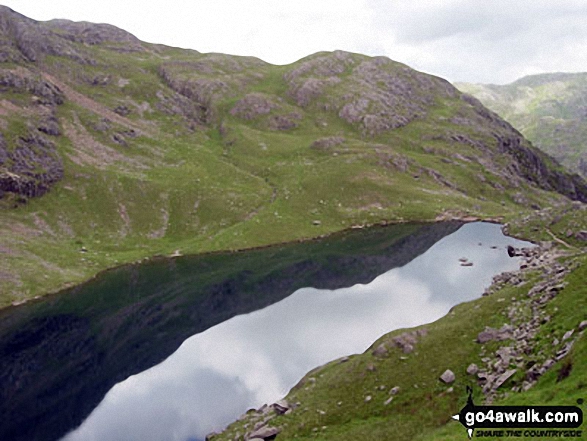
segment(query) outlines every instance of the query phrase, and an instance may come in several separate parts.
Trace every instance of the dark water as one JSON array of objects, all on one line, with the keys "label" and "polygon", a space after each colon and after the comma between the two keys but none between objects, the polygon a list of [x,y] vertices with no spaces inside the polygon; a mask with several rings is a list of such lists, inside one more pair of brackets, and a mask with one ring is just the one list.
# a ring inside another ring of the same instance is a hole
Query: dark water
[{"label": "dark water", "polygon": [[[45,301],[3,311],[0,316],[0,439],[5,440],[117,440],[195,440],[233,420],[249,408],[278,400],[310,369],[338,357],[363,351],[377,338],[390,330],[430,322],[444,315],[453,305],[479,296],[495,274],[518,267],[516,260],[508,257],[504,247],[529,245],[503,236],[497,225],[447,223],[430,225],[406,225],[349,232],[314,242],[246,252],[164,259],[110,271],[93,281]],[[459,259],[466,256],[475,266],[462,267]]]}]

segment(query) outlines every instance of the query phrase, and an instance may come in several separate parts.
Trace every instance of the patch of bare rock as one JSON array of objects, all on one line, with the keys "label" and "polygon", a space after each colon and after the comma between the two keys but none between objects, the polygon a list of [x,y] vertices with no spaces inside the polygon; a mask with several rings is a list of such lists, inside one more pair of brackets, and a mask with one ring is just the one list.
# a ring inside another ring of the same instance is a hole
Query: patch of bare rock
[{"label": "patch of bare rock", "polygon": [[[566,287],[565,277],[573,269],[558,260],[564,252],[546,243],[531,249],[522,249],[508,248],[509,256],[523,256],[519,271],[503,273],[495,277],[492,285],[483,295],[492,295],[505,285],[521,286],[525,284],[526,272],[539,270],[542,278],[529,289],[526,296],[513,300],[507,309],[508,322],[498,329],[487,327],[477,335],[476,342],[481,345],[480,353],[484,365],[480,366],[471,363],[466,372],[475,376],[485,395],[487,402],[491,402],[504,391],[498,390],[513,377],[517,378],[510,388],[513,392],[527,391],[537,382],[539,378],[567,355],[573,346],[577,334],[587,328],[587,321],[579,323],[576,329],[568,330],[560,341],[556,339],[550,347],[538,350],[536,338],[541,326],[551,320],[544,307]],[[501,342],[496,350],[489,352],[485,345],[491,342]]]}]

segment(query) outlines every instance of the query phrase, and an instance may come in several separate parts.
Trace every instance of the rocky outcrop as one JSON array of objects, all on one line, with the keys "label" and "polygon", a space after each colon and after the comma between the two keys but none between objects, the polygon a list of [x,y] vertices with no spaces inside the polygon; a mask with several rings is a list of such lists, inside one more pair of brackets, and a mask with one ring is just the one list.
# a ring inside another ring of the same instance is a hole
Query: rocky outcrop
[{"label": "rocky outcrop", "polygon": [[523,139],[521,135],[517,136],[511,136],[495,135],[499,152],[510,156],[514,159],[511,163],[511,167],[514,175],[519,176],[546,190],[560,193],[568,197],[573,200],[578,200],[582,202],[587,202],[587,184],[579,175],[571,174],[562,170],[560,166],[555,160],[544,153],[530,146],[528,142]]},{"label": "rocky outcrop", "polygon": [[[283,76],[289,87],[289,94],[299,106],[306,107],[313,105],[327,111],[336,112],[341,119],[348,123],[358,126],[364,135],[375,136],[383,132],[404,126],[415,119],[424,117],[437,98],[456,97],[459,92],[447,82],[441,79],[422,74],[384,57],[365,57],[341,51],[326,54],[320,53],[299,62]],[[337,93],[324,98],[325,91],[336,87]]]},{"label": "rocky outcrop", "polygon": [[109,43],[117,43],[108,45],[108,48],[121,52],[143,52],[145,50],[140,40],[130,33],[112,25],[106,24],[98,24],[86,22],[74,22],[69,20],[59,19],[55,19],[42,24],[47,28],[57,32],[64,39],[74,42],[90,45],[106,45]]},{"label": "rocky outcrop", "polygon": [[281,98],[269,96],[257,93],[251,93],[239,100],[230,111],[231,114],[247,121],[260,121],[268,130],[286,131],[297,127],[299,121],[303,118],[301,113],[297,111],[291,106],[286,105]]},{"label": "rocky outcrop", "polygon": [[93,60],[84,50],[65,38],[59,33],[55,32],[45,23],[35,21],[20,14],[5,6],[0,6],[0,61],[10,61],[17,62],[21,61],[34,62],[40,61],[47,55],[63,56],[84,64],[94,64]]},{"label": "rocky outcrop", "polygon": [[63,177],[63,163],[54,143],[41,134],[30,131],[26,136],[19,137],[13,149],[8,152],[4,138],[0,138],[0,198],[7,192],[27,197],[35,197],[40,196],[47,192],[51,186]]},{"label": "rocky outcrop", "polygon": [[21,69],[0,69],[0,90],[11,91],[19,93],[30,93],[38,98],[37,103],[45,105],[61,105],[65,100],[64,94],[57,86],[37,75],[23,68]]}]

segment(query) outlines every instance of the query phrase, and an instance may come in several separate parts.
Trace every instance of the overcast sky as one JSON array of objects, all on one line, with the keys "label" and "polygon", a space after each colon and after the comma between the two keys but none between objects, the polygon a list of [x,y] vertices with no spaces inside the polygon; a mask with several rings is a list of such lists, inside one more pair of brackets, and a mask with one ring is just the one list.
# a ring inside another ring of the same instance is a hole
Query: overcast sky
[{"label": "overcast sky", "polygon": [[566,72],[587,71],[587,0],[299,0],[287,2],[271,0],[181,0],[164,2],[128,0],[102,0],[98,2],[73,2],[69,0],[3,0],[3,4],[36,20],[63,18],[113,24],[130,32],[145,41],[195,49],[202,52],[217,52],[241,55],[253,55],[273,64],[286,64],[318,51],[339,49],[371,55],[384,55],[420,70],[455,81],[504,84],[528,74],[562,71]]}]

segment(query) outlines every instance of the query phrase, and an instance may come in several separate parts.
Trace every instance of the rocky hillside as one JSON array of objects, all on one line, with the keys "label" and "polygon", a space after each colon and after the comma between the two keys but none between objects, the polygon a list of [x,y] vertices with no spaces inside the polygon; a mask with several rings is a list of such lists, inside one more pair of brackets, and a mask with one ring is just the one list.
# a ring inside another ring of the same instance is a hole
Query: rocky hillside
[{"label": "rocky hillside", "polygon": [[508,121],[521,132],[536,146],[554,157],[570,170],[578,173],[585,177],[587,173],[587,73],[553,73],[525,77],[507,85],[457,84],[458,88],[477,97],[482,103]]},{"label": "rocky hillside", "polygon": [[0,304],[16,303],[91,277],[100,270],[153,255],[243,248],[318,236],[356,225],[471,216],[481,217],[513,215],[530,208],[538,209],[564,197],[587,201],[587,186],[581,178],[567,174],[547,155],[532,147],[516,130],[469,95],[465,95],[444,80],[415,71],[386,57],[370,57],[338,51],[318,53],[286,66],[274,66],[255,58],[202,53],[145,43],[114,26],[56,20],[38,23],[4,7],[0,7],[0,293]]}]

